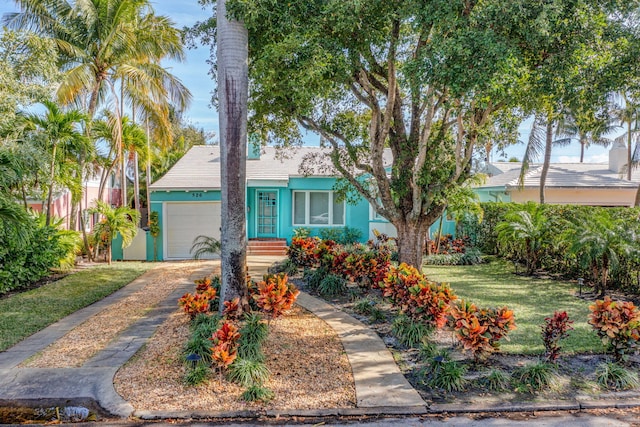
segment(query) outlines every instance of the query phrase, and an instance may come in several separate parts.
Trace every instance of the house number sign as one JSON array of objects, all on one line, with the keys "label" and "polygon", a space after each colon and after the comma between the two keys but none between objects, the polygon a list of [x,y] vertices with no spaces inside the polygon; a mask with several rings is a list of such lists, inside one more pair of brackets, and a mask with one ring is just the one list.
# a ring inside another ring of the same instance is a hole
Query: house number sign
[{"label": "house number sign", "polygon": [[192,198],[201,198],[203,197],[203,193],[201,192],[194,192],[192,193],[191,194]]}]

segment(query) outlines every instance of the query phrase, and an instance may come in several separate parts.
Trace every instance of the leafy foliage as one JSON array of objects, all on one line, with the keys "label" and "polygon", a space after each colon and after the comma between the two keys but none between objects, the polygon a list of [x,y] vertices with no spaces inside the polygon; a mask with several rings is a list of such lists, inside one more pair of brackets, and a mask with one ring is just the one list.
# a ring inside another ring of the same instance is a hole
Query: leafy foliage
[{"label": "leafy foliage", "polygon": [[204,235],[198,235],[194,240],[191,247],[190,252],[195,260],[200,259],[204,256],[209,255],[213,255],[219,253],[221,248],[221,242],[214,238]]},{"label": "leafy foliage", "polygon": [[457,337],[461,342],[464,348],[472,352],[475,360],[479,360],[485,358],[490,354],[499,350],[499,341],[503,338],[508,339],[507,335],[509,331],[516,328],[513,312],[505,307],[500,309],[479,309],[473,304],[465,301],[461,301],[451,309],[451,313],[454,323],[453,327]]},{"label": "leafy foliage", "polygon": [[555,362],[559,356],[561,348],[559,342],[564,338],[568,337],[568,332],[573,329],[570,325],[574,322],[569,319],[566,311],[560,312],[555,311],[552,317],[545,318],[545,324],[541,327],[542,331],[542,337],[545,348],[545,355],[548,362]]},{"label": "leafy foliage", "polygon": [[543,362],[537,362],[520,368],[513,372],[513,378],[520,383],[518,389],[531,392],[539,391],[555,387],[557,382],[557,375],[553,365]]},{"label": "leafy foliage", "polygon": [[607,389],[620,390],[636,389],[636,388],[640,387],[640,380],[638,377],[638,373],[625,368],[617,363],[611,362],[603,362],[596,369],[596,380],[600,387]]},{"label": "leafy foliage", "polygon": [[420,343],[429,338],[433,331],[434,330],[430,326],[413,319],[403,314],[399,314],[394,320],[392,324],[392,331],[401,343],[406,346],[411,348],[416,346]]},{"label": "leafy foliage", "polygon": [[290,309],[299,293],[295,285],[289,282],[287,274],[279,274],[277,275],[269,275],[265,276],[264,280],[258,283],[258,294],[252,296],[259,308],[273,318],[279,317],[284,311]]},{"label": "leafy foliage", "polygon": [[389,297],[396,306],[410,317],[426,324],[433,328],[442,327],[446,324],[451,304],[457,298],[447,284],[440,284],[426,280],[424,275],[412,267],[401,263],[399,266],[390,268],[383,282],[379,286],[382,290],[384,297]]},{"label": "leafy foliage", "polygon": [[320,236],[319,236],[321,240],[331,240],[341,245],[346,245],[355,243],[359,241],[362,236],[362,232],[358,229],[351,227],[346,226],[341,228],[335,228],[331,227],[327,228],[322,228],[320,231]]},{"label": "leafy foliage", "polygon": [[248,359],[238,358],[229,366],[228,379],[244,387],[261,386],[269,377],[270,373],[263,361]]},{"label": "leafy foliage", "polygon": [[264,387],[255,385],[250,387],[241,394],[242,399],[249,402],[253,402],[258,401],[266,403],[273,399],[274,395],[272,391]]},{"label": "leafy foliage", "polygon": [[640,340],[640,312],[636,306],[631,302],[614,301],[608,296],[601,300],[597,300],[594,304],[589,306],[591,313],[589,321],[607,348],[612,353],[617,361],[622,359],[636,348]]},{"label": "leafy foliage", "polygon": [[322,296],[327,297],[334,297],[342,295],[346,292],[347,289],[345,280],[341,277],[334,274],[328,274],[321,279],[319,286],[318,284],[317,290]]},{"label": "leafy foliage", "polygon": [[434,356],[426,367],[421,372],[422,380],[427,386],[449,392],[458,391],[463,391],[467,383],[467,381],[464,376],[467,370],[466,366],[462,365],[455,361],[450,360],[448,353],[444,352]]},{"label": "leafy foliage", "polygon": [[226,368],[233,363],[237,356],[238,341],[240,337],[237,327],[226,321],[213,335],[211,339],[213,345],[211,348],[211,356],[214,366],[221,370]]},{"label": "leafy foliage", "polygon": [[489,374],[479,379],[480,384],[486,387],[489,391],[501,392],[505,390],[509,387],[510,379],[509,375],[503,371],[499,369],[492,369]]},{"label": "leafy foliage", "polygon": [[61,235],[56,229],[50,226],[39,226],[37,220],[32,217],[25,216],[24,221],[18,228],[4,220],[0,219],[0,294],[26,286],[50,274],[50,269],[60,266],[60,260],[67,256],[67,247],[61,241]]}]

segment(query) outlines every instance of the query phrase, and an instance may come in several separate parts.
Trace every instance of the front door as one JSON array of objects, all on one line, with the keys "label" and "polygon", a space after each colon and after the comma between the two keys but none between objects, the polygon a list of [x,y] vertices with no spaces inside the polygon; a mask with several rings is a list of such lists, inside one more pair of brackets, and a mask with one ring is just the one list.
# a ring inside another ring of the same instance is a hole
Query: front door
[{"label": "front door", "polygon": [[258,209],[257,216],[257,237],[262,238],[277,237],[277,218],[278,214],[277,191],[263,191],[257,190],[257,205]]}]

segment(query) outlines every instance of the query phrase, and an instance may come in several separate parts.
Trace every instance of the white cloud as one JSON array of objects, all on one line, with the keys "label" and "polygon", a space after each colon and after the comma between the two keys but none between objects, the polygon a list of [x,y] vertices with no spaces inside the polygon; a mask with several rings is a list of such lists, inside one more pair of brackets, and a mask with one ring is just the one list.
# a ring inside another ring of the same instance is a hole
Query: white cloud
[{"label": "white cloud", "polygon": [[588,163],[608,163],[609,159],[609,155],[607,151],[603,153],[597,154],[586,157],[585,158],[585,162]]},{"label": "white cloud", "polygon": [[578,163],[580,159],[579,160],[579,156],[568,156],[564,155],[558,157],[558,162],[561,163]]}]

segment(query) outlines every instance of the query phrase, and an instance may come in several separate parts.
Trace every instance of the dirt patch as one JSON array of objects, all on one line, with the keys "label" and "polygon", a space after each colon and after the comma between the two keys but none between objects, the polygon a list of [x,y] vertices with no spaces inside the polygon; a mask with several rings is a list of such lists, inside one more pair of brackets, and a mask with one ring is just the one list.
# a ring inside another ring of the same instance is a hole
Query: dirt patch
[{"label": "dirt patch", "polygon": [[117,373],[114,383],[118,392],[137,409],[164,411],[181,411],[186,410],[217,411],[269,409],[310,409],[354,407],[356,399],[352,372],[341,343],[333,330],[323,321],[300,307],[296,306],[282,317],[271,322],[268,337],[264,345],[267,366],[271,374],[265,386],[274,392],[275,398],[267,404],[245,402],[241,398],[243,388],[217,375],[213,375],[206,383],[195,387],[185,385],[183,379],[186,371],[181,360],[182,347],[189,336],[188,317],[178,311],[166,320],[141,352]]}]

